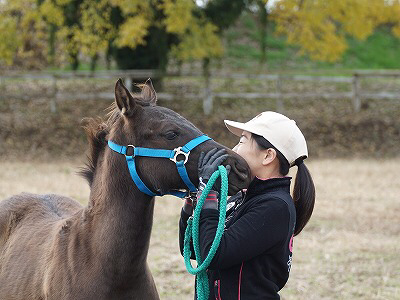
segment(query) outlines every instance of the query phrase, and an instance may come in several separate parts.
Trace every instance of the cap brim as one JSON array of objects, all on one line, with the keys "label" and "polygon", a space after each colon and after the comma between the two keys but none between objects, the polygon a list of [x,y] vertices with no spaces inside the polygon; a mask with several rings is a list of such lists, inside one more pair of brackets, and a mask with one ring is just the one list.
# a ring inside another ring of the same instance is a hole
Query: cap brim
[{"label": "cap brim", "polygon": [[242,134],[245,129],[246,131],[246,128],[245,123],[235,122],[237,121],[224,120],[224,122],[229,131],[233,133],[235,135],[240,137]]}]

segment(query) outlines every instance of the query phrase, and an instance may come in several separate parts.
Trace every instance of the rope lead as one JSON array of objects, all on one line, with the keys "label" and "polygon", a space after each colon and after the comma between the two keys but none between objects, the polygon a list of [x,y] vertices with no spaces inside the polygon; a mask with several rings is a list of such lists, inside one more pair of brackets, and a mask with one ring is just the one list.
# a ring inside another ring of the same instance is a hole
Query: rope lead
[{"label": "rope lead", "polygon": [[[226,214],[226,207],[228,191],[228,178],[226,168],[223,166],[219,166],[217,170],[213,173],[201,195],[200,199],[198,201],[194,211],[193,217],[189,217],[184,239],[184,259],[186,268],[189,273],[193,275],[197,275],[196,280],[197,300],[207,300],[209,296],[209,288],[207,272],[206,271],[214,256],[219,246],[224,229]],[[199,241],[199,226],[200,214],[206,198],[212,187],[219,176],[221,176],[221,190],[219,204],[219,219],[216,233],[208,254],[204,260],[201,257]],[[191,255],[190,244],[191,238],[193,241],[193,245],[197,264],[197,268],[192,267],[190,259]]]}]

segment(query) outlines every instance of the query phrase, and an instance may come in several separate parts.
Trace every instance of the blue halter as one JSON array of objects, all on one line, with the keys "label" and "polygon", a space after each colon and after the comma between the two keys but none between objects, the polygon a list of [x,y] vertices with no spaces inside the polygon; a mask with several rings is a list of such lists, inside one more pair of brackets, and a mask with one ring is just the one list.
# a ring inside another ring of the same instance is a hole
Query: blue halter
[{"label": "blue halter", "polygon": [[[164,194],[152,192],[144,183],[140,178],[137,172],[135,162],[135,157],[139,156],[152,157],[167,158],[175,162],[179,174],[183,181],[191,192],[196,192],[197,189],[190,180],[185,167],[185,164],[188,160],[190,151],[202,143],[212,138],[205,135],[203,135],[193,139],[183,146],[173,149],[175,150],[158,149],[138,147],[131,145],[125,146],[121,146],[109,140],[107,145],[115,152],[125,155],[130,174],[134,182],[140,191],[150,196],[161,196]],[[174,195],[181,198],[187,196],[189,192],[172,191],[168,194]],[[128,148],[132,148],[133,154],[131,155],[127,155]],[[184,155],[184,159],[177,161],[178,155]]]}]

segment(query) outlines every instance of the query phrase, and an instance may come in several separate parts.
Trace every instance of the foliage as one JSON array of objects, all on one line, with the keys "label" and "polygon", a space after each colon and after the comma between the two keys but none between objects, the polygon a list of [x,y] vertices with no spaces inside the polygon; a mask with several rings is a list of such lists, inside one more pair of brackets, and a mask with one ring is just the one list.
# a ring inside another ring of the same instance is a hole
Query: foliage
[{"label": "foliage", "polygon": [[[59,51],[68,53],[69,61],[77,67],[79,54],[94,58],[100,53],[110,52],[110,47],[117,49],[136,49],[140,47],[145,48],[149,42],[154,46],[154,38],[148,35],[155,33],[157,39],[163,33],[162,41],[174,36],[173,42],[168,41],[168,45],[161,50],[167,53],[155,55],[166,56],[173,43],[174,47],[173,53],[179,60],[192,59],[201,59],[205,57],[222,55],[222,46],[217,33],[217,28],[206,18],[193,1],[189,0],[165,0],[161,1],[151,0],[142,1],[120,0],[10,0],[2,2],[1,18],[0,25],[1,30],[0,37],[7,42],[0,47],[0,59],[9,64],[15,63],[16,53],[25,58],[32,47],[25,47],[26,43],[36,42],[38,35],[44,40],[40,40],[41,57],[46,58],[47,44],[49,37],[49,26],[56,30],[56,41]],[[167,64],[164,62],[154,64],[156,68]],[[151,57],[151,51],[140,50],[139,53],[148,53]],[[167,59],[159,57],[156,61],[164,61]],[[143,67],[155,67],[153,63]],[[117,15],[114,19],[112,14]]]},{"label": "foliage", "polygon": [[225,65],[232,69],[239,69],[242,71],[250,70],[287,72],[290,71],[303,73],[309,71],[315,73],[316,69],[320,75],[325,74],[348,74],[349,70],[354,69],[400,69],[400,39],[393,36],[391,25],[383,25],[376,28],[372,35],[368,36],[364,41],[347,35],[345,40],[347,48],[338,62],[328,62],[312,61],[308,55],[299,55],[300,46],[287,44],[285,36],[276,34],[275,26],[274,22],[269,23],[267,35],[265,39],[267,46],[267,66],[260,66],[259,62],[262,54],[259,46],[261,37],[256,31],[257,20],[253,14],[249,13],[244,13],[240,18],[236,25],[228,29],[224,35],[224,43],[226,50],[223,60]]},{"label": "foliage", "polygon": [[221,56],[223,52],[222,45],[218,33],[218,27],[206,17],[205,13],[191,1],[185,0],[164,0],[162,6],[167,17],[165,21],[167,31],[177,35],[180,41],[180,42],[172,46],[172,55],[180,60],[186,60],[201,59]]},{"label": "foliage", "polygon": [[287,37],[287,43],[299,46],[301,54],[309,54],[312,60],[334,62],[339,60],[348,47],[348,36],[363,40],[372,35],[376,28],[383,25],[388,25],[393,35],[400,37],[400,0],[376,0],[372,1],[356,0],[339,0],[335,1],[313,0],[281,0],[264,10],[268,0],[213,0],[198,2],[190,0],[4,0],[0,2],[0,38],[3,42],[0,46],[0,63],[28,68],[40,68],[48,64],[62,65],[68,59],[74,68],[78,67],[80,57],[89,57],[94,63],[100,54],[109,57],[112,53],[120,66],[164,69],[169,57],[174,57],[179,61],[208,59],[222,56],[224,52],[221,36],[245,10],[255,14],[261,11],[259,29],[254,26],[253,31],[260,30],[259,41],[263,54],[268,45],[266,34],[267,17],[276,24],[276,32]]},{"label": "foliage", "polygon": [[2,41],[0,47],[0,61],[8,65],[14,64],[17,67],[30,69],[42,66],[46,60],[46,28],[45,24],[40,17],[37,4],[35,0],[15,0],[9,3],[0,2],[0,40]]},{"label": "foliage", "polygon": [[389,23],[393,24],[393,33],[400,37],[400,0],[391,1],[381,0],[368,1],[360,0],[342,0],[332,1],[316,0],[312,1],[302,0],[280,0],[272,9],[271,15],[277,26],[277,32],[286,35],[288,43],[292,44],[299,45],[302,53],[308,53],[313,60],[333,62],[339,60],[344,52],[347,48],[346,36],[350,35],[362,40],[364,40],[373,33],[376,27],[383,24]]},{"label": "foliage", "polygon": [[21,39],[17,36],[17,24],[16,20],[9,16],[5,16],[0,24],[0,39],[3,41],[0,43],[0,47],[1,59],[9,65],[11,65],[13,61],[14,55],[17,49],[22,43]]}]

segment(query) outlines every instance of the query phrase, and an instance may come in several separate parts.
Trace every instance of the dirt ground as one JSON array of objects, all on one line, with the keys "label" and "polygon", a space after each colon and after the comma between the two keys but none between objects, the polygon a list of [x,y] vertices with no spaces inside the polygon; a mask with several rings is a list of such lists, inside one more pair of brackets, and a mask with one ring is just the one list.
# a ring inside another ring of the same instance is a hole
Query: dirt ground
[{"label": "dirt ground", "polygon": [[[315,180],[317,194],[315,210],[310,222],[305,229],[294,241],[294,253],[292,270],[288,283],[281,292],[282,299],[400,299],[400,221],[400,178],[398,174],[400,159],[373,160],[349,159],[319,159],[307,162]],[[193,277],[186,272],[183,260],[178,251],[178,219],[182,203],[180,199],[172,197],[164,197],[156,200],[154,223],[149,256],[149,261],[161,299],[192,299],[193,287]],[[51,163],[7,161],[1,160],[0,187],[0,199],[23,191],[37,193],[57,193],[72,197],[84,204],[88,201],[89,189],[85,181],[75,173],[84,162],[77,159]]]}]

